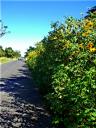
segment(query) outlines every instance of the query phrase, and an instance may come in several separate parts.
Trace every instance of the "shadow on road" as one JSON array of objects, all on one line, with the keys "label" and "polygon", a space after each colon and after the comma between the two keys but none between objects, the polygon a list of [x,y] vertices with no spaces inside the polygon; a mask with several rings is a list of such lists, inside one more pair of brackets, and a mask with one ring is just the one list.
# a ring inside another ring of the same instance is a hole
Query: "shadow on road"
[{"label": "shadow on road", "polygon": [[44,108],[41,98],[40,93],[39,95],[38,89],[34,84],[30,76],[30,74],[26,67],[25,65],[23,68],[18,70],[19,74],[20,75],[15,75],[9,78],[2,78],[1,81],[0,89],[1,95],[1,101],[0,105],[1,109],[0,114],[1,118],[0,119],[1,122],[0,126],[3,128],[52,128],[50,124],[51,120],[51,118],[49,114],[48,114]]}]

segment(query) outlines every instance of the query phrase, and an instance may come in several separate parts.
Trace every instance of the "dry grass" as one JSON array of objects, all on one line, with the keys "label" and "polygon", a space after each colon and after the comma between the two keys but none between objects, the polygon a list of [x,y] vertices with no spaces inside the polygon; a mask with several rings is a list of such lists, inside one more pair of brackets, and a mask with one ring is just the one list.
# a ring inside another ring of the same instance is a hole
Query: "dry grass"
[{"label": "dry grass", "polygon": [[13,60],[12,58],[0,57],[0,63],[6,63]]}]

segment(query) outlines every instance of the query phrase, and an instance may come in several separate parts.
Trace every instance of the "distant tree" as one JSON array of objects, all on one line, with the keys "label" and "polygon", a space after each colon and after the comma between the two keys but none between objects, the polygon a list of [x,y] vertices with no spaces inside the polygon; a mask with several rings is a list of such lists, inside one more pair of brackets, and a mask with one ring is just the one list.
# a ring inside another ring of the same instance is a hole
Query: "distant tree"
[{"label": "distant tree", "polygon": [[6,48],[5,49],[5,56],[9,58],[13,58],[14,56],[14,50],[10,47]]},{"label": "distant tree", "polygon": [[92,16],[95,16],[96,19],[96,15],[92,15],[94,13],[96,13],[96,6],[93,7],[87,11],[87,16],[86,14],[85,18],[95,18]]},{"label": "distant tree", "polygon": [[0,38],[6,34],[7,33],[9,33],[9,31],[7,31],[8,26],[4,26],[3,22],[2,21],[1,19],[0,21]]},{"label": "distant tree", "polygon": [[14,51],[14,57],[17,58],[21,57],[21,55],[20,51]]},{"label": "distant tree", "polygon": [[5,52],[3,48],[2,47],[1,45],[0,47],[0,57],[1,57],[5,56]]},{"label": "distant tree", "polygon": [[91,9],[89,9],[87,13],[89,14],[95,12],[96,10],[96,6],[92,7]]}]

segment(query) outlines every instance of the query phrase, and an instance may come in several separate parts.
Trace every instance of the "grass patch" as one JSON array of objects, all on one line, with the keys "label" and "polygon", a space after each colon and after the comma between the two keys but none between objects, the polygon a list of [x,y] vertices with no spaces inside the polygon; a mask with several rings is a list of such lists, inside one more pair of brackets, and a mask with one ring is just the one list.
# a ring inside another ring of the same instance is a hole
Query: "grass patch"
[{"label": "grass patch", "polygon": [[0,63],[6,63],[11,61],[15,59],[3,57],[0,57]]}]

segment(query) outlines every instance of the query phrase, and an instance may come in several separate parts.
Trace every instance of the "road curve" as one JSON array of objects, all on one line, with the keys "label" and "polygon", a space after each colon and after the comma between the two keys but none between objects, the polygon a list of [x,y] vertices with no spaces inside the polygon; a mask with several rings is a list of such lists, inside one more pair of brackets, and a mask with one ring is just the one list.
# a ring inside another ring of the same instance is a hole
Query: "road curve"
[{"label": "road curve", "polygon": [[46,111],[37,88],[34,84],[32,80],[31,75],[26,65],[23,61],[15,61],[11,62],[8,62],[10,63],[0,65],[0,128],[52,128],[51,123],[51,118],[47,111]]}]

